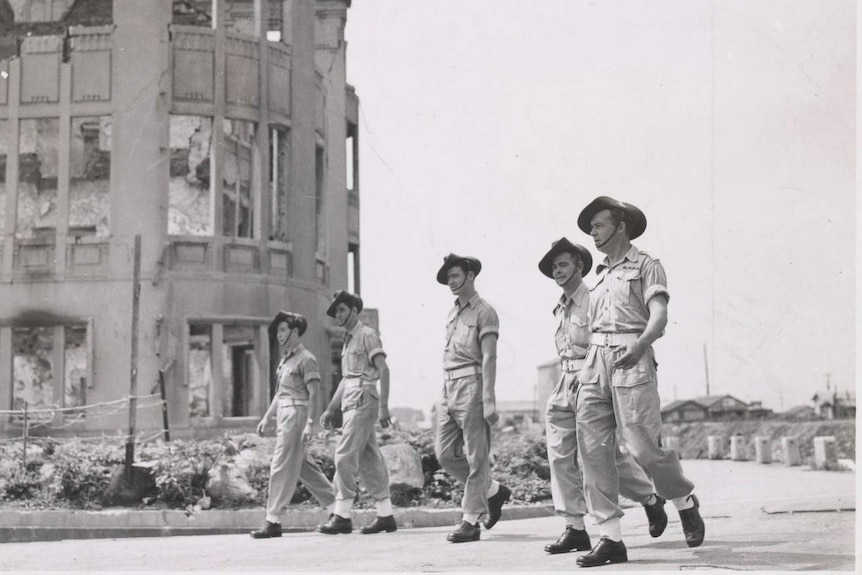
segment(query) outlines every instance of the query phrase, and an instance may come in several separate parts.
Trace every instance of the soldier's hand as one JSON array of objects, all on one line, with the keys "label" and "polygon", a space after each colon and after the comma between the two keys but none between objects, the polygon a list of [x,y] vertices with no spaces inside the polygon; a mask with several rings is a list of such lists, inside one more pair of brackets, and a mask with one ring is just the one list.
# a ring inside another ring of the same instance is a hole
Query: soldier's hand
[{"label": "soldier's hand", "polygon": [[257,432],[259,436],[264,436],[265,431],[267,424],[267,420],[268,419],[265,418],[261,419],[257,426]]},{"label": "soldier's hand", "polygon": [[331,426],[332,414],[327,408],[322,414],[320,420],[320,425],[329,430]]},{"label": "soldier's hand", "polygon": [[310,421],[308,421],[303,431],[302,436],[302,443],[305,444],[309,442],[313,436],[313,423]]},{"label": "soldier's hand", "polygon": [[493,402],[483,402],[483,414],[486,421],[489,425],[494,425],[498,421],[499,417]]},{"label": "soldier's hand", "polygon": [[379,422],[381,426],[385,428],[389,426],[391,422],[390,415],[388,408],[388,406],[382,406],[381,404],[380,409]]},{"label": "soldier's hand", "polygon": [[646,350],[638,342],[634,342],[622,347],[616,349],[617,353],[622,352],[620,356],[614,361],[614,368],[629,369],[635,366],[639,361]]}]

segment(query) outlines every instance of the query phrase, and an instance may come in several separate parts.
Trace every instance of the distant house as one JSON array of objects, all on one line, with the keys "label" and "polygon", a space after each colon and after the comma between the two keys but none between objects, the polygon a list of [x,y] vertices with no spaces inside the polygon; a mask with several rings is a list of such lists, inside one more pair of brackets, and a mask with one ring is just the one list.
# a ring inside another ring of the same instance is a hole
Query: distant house
[{"label": "distant house", "polygon": [[519,429],[525,429],[540,424],[539,411],[534,401],[498,401],[496,403],[497,412],[499,416],[498,426],[505,427],[513,426]]},{"label": "distant house", "polygon": [[763,407],[761,401],[754,401],[749,404],[745,415],[746,419],[763,419],[771,417],[774,415],[773,410]]},{"label": "distant house", "polygon": [[703,406],[707,409],[707,419],[712,420],[724,420],[745,419],[748,407],[748,404],[729,395],[721,395],[719,396],[704,396],[698,397],[693,400]]},{"label": "distant house", "polygon": [[826,419],[849,418],[855,417],[856,411],[856,407],[855,392],[846,391],[840,392],[836,389],[831,389],[827,387],[826,392],[822,391],[815,394],[812,398],[813,407],[815,415]]},{"label": "distant house", "polygon": [[694,421],[703,421],[707,419],[708,413],[707,408],[693,400],[678,400],[671,403],[664,407],[661,411],[662,423],[680,423]]},{"label": "distant house", "polygon": [[403,426],[412,427],[426,427],[425,417],[422,410],[408,407],[394,407],[390,409],[390,415]]}]

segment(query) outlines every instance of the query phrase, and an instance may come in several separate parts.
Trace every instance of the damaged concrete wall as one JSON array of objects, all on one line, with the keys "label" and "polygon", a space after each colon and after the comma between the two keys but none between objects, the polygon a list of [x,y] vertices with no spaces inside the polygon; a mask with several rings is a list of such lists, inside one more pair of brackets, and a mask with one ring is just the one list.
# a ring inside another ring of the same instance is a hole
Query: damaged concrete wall
[{"label": "damaged concrete wall", "polygon": [[16,237],[26,239],[53,233],[56,228],[57,206],[57,186],[59,151],[59,120],[54,118],[20,120],[19,151],[19,171]]}]

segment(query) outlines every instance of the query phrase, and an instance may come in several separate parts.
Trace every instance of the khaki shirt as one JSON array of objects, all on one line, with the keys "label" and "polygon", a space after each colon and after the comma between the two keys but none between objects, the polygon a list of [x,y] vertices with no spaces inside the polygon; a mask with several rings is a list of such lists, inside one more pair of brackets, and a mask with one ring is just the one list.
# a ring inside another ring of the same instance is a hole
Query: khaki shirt
[{"label": "khaki shirt", "polygon": [[277,387],[276,396],[281,399],[309,400],[309,395],[307,384],[311,381],[320,379],[319,368],[315,356],[300,343],[289,352],[283,355],[276,372]]},{"label": "khaki shirt", "polygon": [[482,366],[482,360],[481,339],[489,335],[499,336],[499,321],[496,311],[475,292],[468,302],[461,308],[457,298],[453,308],[450,312],[447,320],[446,337],[443,359],[443,370],[449,370],[472,366]]},{"label": "khaki shirt", "polygon": [[341,363],[342,369],[342,377],[346,379],[359,378],[365,381],[375,381],[379,379],[379,371],[373,362],[374,356],[381,355],[385,358],[386,354],[382,347],[382,343],[378,334],[373,328],[366,326],[359,320],[352,330],[346,334],[343,346]]},{"label": "khaki shirt", "polygon": [[561,359],[583,359],[588,351],[590,335],[589,314],[590,295],[589,288],[582,283],[569,298],[564,293],[553,311],[556,321],[555,341],[557,352]]},{"label": "khaki shirt", "polygon": [[642,333],[646,327],[649,317],[648,303],[652,298],[660,295],[669,300],[666,274],[659,260],[632,246],[622,259],[610,267],[607,257],[597,268],[598,280],[591,292],[590,303],[591,331],[606,333]]}]

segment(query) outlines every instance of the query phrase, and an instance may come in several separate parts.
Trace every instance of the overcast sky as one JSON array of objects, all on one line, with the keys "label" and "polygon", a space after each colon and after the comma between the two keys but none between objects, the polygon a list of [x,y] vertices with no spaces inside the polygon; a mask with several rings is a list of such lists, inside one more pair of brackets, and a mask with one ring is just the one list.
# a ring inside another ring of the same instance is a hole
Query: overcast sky
[{"label": "overcast sky", "polygon": [[501,322],[497,390],[498,400],[532,399],[538,364],[554,359],[552,309],[561,291],[536,268],[551,242],[564,235],[602,257],[576,225],[577,213],[596,195],[609,195],[638,205],[648,217],[647,232],[634,244],[662,260],[668,274],[671,295],[667,333],[656,345],[660,393],[664,402],[706,394],[703,346],[707,347],[711,394],[728,393],[744,401],[760,400],[775,410],[805,403],[830,380],[842,390],[854,389],[855,7],[851,0],[614,1],[537,0],[355,0],[348,14],[348,79],[361,98],[360,150],[362,294],[368,306],[380,309],[381,333],[392,371],[391,405],[428,409],[439,394],[445,319],[454,297],[434,279],[444,255],[450,252],[479,257],[484,266],[476,288],[498,311]]}]

